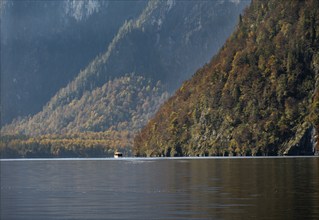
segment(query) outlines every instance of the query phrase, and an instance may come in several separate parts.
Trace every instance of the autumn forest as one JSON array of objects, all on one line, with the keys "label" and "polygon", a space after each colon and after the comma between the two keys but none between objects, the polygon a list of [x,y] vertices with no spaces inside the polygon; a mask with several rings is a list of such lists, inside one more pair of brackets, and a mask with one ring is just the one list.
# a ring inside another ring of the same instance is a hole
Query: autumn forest
[{"label": "autumn forest", "polygon": [[[230,3],[223,5],[208,2],[178,3],[174,7],[161,1],[150,1],[138,17],[125,22],[104,54],[100,54],[65,87],[59,90],[43,108],[39,113],[25,117],[19,117],[1,128],[0,154],[1,158],[57,157],[113,157],[115,151],[119,150],[126,156],[154,157],[207,156],[258,156],[313,155],[319,153],[319,2],[315,0],[303,1],[252,0],[249,6]],[[216,16],[222,16],[222,11],[228,9],[234,16],[231,24],[225,24],[229,32],[213,31],[219,20],[211,12],[218,7],[222,7]],[[113,75],[104,75],[111,71]],[[180,19],[176,14],[181,14]]]}]

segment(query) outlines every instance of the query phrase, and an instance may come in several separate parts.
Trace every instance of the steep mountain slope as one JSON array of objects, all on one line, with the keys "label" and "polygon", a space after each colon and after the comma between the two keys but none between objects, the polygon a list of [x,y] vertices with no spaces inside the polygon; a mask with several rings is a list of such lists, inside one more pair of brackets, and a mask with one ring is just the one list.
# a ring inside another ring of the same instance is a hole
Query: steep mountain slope
[{"label": "steep mountain slope", "polygon": [[8,125],[7,129],[15,131],[25,130],[27,134],[31,135],[52,134],[56,134],[79,133],[87,131],[91,131],[95,132],[109,130],[138,130],[145,125],[147,121],[157,109],[168,97],[168,93],[164,91],[164,89],[160,82],[153,86],[150,81],[144,77],[131,74],[107,82],[103,86],[90,91],[85,92],[80,99],[73,99],[69,104],[58,106],[54,108],[50,105],[46,106],[42,112],[36,115],[31,119]]},{"label": "steep mountain slope", "polygon": [[210,63],[202,68],[188,81],[162,106],[155,116],[139,134],[135,139],[134,148],[136,155],[143,156],[229,155],[271,155],[294,154],[312,154],[318,149],[319,110],[319,2],[315,0],[301,1],[254,0],[240,19],[237,29]]},{"label": "steep mountain slope", "polygon": [[[112,99],[108,99],[110,103],[116,102],[121,96],[117,87],[109,83],[117,83],[117,78],[124,77],[132,73],[137,73],[144,79],[150,80],[150,84],[139,84],[138,92],[144,92],[143,87],[157,88],[158,80],[170,92],[179,86],[181,81],[187,77],[197,68],[208,60],[209,56],[215,52],[233,28],[239,13],[248,2],[235,3],[230,1],[156,1],[148,1],[147,6],[137,19],[133,19],[126,21],[108,47],[107,51],[99,55],[85,68],[81,71],[77,77],[64,88],[60,90],[38,114],[32,117],[16,121],[12,124],[3,128],[2,132],[6,134],[19,133],[17,134],[37,135],[50,133],[94,131],[103,131],[113,128],[121,128],[122,119],[117,118],[118,109],[126,108],[144,115],[152,115],[155,111],[155,105],[149,108],[150,112],[140,112],[123,102],[117,103],[119,105],[106,115],[104,110],[96,111],[94,106],[98,106],[100,102],[99,98],[106,94],[102,92],[105,87],[114,88]],[[160,90],[164,94],[151,94],[149,99],[156,103],[160,103],[163,98],[167,96],[167,92]],[[90,103],[85,103],[85,108],[76,105],[87,99],[97,95]],[[139,129],[142,124],[138,126],[129,126],[125,129]],[[96,118],[105,118],[96,125]],[[64,114],[64,110],[69,110],[70,114]],[[132,115],[123,114],[128,118]],[[106,102],[103,107],[108,108]],[[142,118],[139,114],[136,118]],[[84,115],[83,119],[77,120]],[[113,122],[109,123],[112,117]]]},{"label": "steep mountain slope", "polygon": [[71,82],[81,69],[85,68],[96,55],[105,51],[106,47],[111,41],[125,20],[137,17],[147,4],[144,0],[134,1],[106,1],[87,0],[43,1],[33,1],[29,0],[19,1],[10,1],[0,1],[2,6],[0,11],[1,21],[1,30],[0,34],[1,50],[1,125],[11,122],[13,118],[25,116],[39,112],[43,107],[57,91]]}]

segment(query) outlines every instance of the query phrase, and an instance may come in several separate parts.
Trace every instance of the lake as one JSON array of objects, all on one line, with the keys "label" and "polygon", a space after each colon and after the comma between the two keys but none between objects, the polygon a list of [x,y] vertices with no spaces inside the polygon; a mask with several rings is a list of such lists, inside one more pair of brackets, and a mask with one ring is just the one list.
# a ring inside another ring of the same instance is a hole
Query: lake
[{"label": "lake", "polygon": [[319,219],[319,157],[303,157],[299,158],[287,157],[269,158],[215,158],[141,159],[137,158],[117,159],[77,159],[1,160],[1,220],[18,219],[42,220],[55,219]]}]

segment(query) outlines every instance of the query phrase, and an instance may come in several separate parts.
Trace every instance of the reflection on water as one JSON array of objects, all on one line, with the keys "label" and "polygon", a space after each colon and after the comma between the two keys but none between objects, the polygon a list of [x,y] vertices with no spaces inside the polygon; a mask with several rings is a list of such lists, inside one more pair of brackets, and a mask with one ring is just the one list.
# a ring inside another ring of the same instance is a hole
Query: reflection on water
[{"label": "reflection on water", "polygon": [[112,219],[116,218],[129,219],[256,219],[319,219],[319,158],[312,158],[217,159],[141,160],[49,160],[1,161],[1,219]]}]

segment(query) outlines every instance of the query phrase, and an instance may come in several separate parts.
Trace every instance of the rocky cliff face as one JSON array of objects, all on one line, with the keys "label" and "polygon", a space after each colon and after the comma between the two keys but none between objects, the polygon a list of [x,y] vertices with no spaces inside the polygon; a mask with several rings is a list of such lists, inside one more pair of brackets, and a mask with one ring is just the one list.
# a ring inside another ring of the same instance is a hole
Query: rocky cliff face
[{"label": "rocky cliff face", "polygon": [[295,139],[287,144],[288,146],[284,153],[284,155],[314,155],[318,154],[317,148],[318,142],[318,135],[316,130],[314,126],[308,124],[304,126],[306,127],[304,131],[300,134],[297,133]]}]

